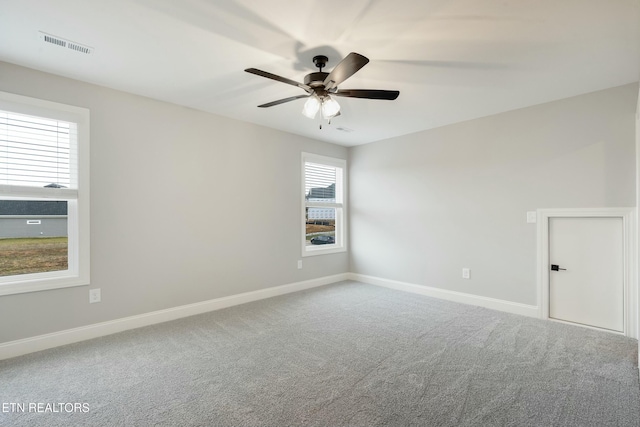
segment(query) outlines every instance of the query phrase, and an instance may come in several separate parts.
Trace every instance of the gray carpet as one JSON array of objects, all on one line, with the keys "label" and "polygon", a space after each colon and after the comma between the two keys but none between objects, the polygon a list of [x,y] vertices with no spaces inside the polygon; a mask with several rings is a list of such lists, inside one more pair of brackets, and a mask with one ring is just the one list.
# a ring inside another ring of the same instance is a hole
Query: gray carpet
[{"label": "gray carpet", "polygon": [[87,403],[89,412],[31,412],[0,412],[0,425],[18,426],[449,426],[640,426],[640,406],[637,362],[637,341],[607,333],[442,301],[354,282],[345,282],[66,346],[0,362],[0,404],[15,403]]}]

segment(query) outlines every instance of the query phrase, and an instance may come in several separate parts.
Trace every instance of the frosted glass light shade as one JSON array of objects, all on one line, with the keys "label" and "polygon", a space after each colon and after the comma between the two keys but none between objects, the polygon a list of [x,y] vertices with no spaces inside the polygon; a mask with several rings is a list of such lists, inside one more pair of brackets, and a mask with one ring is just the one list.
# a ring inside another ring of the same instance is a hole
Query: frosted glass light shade
[{"label": "frosted glass light shade", "polygon": [[320,107],[320,103],[319,99],[315,96],[311,96],[305,103],[303,107],[302,114],[310,119],[314,119]]},{"label": "frosted glass light shade", "polygon": [[338,102],[328,96],[322,103],[322,114],[325,119],[331,118],[337,115],[340,110],[340,106]]}]

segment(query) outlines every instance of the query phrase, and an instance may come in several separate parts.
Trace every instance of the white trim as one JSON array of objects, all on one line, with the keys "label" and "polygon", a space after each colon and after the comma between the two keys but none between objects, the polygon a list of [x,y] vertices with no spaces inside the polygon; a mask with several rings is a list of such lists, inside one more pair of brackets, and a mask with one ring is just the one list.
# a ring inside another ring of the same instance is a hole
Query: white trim
[{"label": "white trim", "polygon": [[[317,164],[331,166],[338,168],[346,168],[346,161],[345,159],[330,157],[313,153],[306,152],[302,152],[302,160]],[[304,164],[303,167],[304,170]]]},{"label": "white trim", "polygon": [[349,279],[365,283],[388,288],[427,296],[450,301],[477,306],[529,317],[539,317],[539,308],[535,306],[503,300],[469,294],[426,286],[387,279],[353,273],[348,274]]},{"label": "white trim", "polygon": [[[621,208],[575,208],[553,209],[537,209],[538,218],[537,229],[538,234],[537,241],[537,272],[539,317],[543,319],[549,319],[549,237],[549,219],[555,217],[602,217],[621,218],[623,222],[624,252],[624,335],[633,338],[638,338],[637,317],[638,286],[636,276],[637,267],[636,250],[636,226],[635,222],[636,208],[631,207]],[[591,328],[609,332],[614,332],[605,329],[597,328]],[[579,326],[586,326],[575,323],[570,323]]]},{"label": "white trim", "polygon": [[[338,158],[334,158],[306,152],[301,152],[301,246],[301,256],[305,257],[338,253],[347,252],[347,220],[348,216],[347,209],[347,160]],[[341,170],[341,176],[337,178],[335,190],[336,203],[309,202],[305,200],[305,163],[307,162],[334,167]],[[326,207],[335,209],[335,244],[311,246],[306,243],[306,207]]]},{"label": "white trim", "polygon": [[268,298],[347,280],[348,273],[334,275],[263,289],[181,306],[99,323],[0,344],[0,360],[77,342],[108,335],[128,330],[182,318]]},{"label": "white trim", "polygon": [[605,331],[614,334],[624,336],[624,334],[625,333],[612,330],[605,329],[593,326],[568,321],[560,320],[561,319],[548,318],[549,321],[558,323],[567,324],[565,325],[579,326],[588,329],[596,330],[601,331]]},{"label": "white trim", "polygon": [[0,109],[22,114],[49,118],[62,121],[77,122],[78,116],[82,116],[85,112],[88,113],[88,109],[81,107],[35,98],[2,91],[0,94]]},{"label": "white trim", "polygon": [[40,199],[66,200],[68,204],[68,270],[62,271],[6,276],[0,277],[0,296],[53,289],[89,285],[90,279],[90,113],[88,109],[0,91],[0,109],[18,113],[71,122],[77,124],[77,162],[71,162],[71,169],[78,169],[72,176],[76,189],[52,188],[41,188],[6,185],[0,185],[0,196],[5,200]]}]

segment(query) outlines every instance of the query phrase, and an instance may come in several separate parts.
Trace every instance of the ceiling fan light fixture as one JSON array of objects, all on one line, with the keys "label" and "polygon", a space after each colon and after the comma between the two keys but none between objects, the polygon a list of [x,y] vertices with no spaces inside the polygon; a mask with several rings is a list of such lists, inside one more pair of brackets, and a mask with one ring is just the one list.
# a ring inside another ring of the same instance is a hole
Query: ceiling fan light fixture
[{"label": "ceiling fan light fixture", "polygon": [[340,110],[340,106],[338,102],[331,98],[332,97],[327,96],[323,101],[321,111],[322,109],[322,114],[323,118],[328,119],[334,117],[338,114]]},{"label": "ceiling fan light fixture", "polygon": [[361,89],[338,90],[338,86],[358,71],[369,62],[369,59],[355,52],[351,52],[337,64],[330,73],[322,71],[329,59],[323,55],[317,55],[312,59],[319,71],[307,74],[304,78],[304,84],[266,71],[248,67],[245,72],[297,87],[305,91],[305,95],[292,96],[263,104],[257,106],[261,108],[271,107],[300,99],[307,98],[302,110],[302,115],[314,120],[319,110],[321,110],[321,117],[330,123],[332,118],[340,115],[340,104],[328,94],[343,97],[383,100],[396,100],[400,91]]},{"label": "ceiling fan light fixture", "polygon": [[311,96],[305,103],[303,107],[302,114],[310,119],[314,119],[317,113],[320,108],[320,101],[317,96]]}]

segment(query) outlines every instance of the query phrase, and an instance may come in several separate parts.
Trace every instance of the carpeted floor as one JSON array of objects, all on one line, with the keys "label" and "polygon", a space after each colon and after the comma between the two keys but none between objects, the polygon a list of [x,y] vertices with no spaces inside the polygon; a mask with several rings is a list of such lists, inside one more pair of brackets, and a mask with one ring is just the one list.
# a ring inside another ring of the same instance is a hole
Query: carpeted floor
[{"label": "carpeted floor", "polygon": [[[70,345],[0,362],[0,425],[18,426],[506,426],[640,426],[640,404],[637,362],[637,341],[612,334],[478,308],[352,282],[345,282]],[[66,413],[72,406],[49,406],[62,412],[29,412],[29,404],[39,404],[32,409],[47,411],[46,403],[84,403],[77,412]],[[25,404],[23,411],[9,404]]]}]

